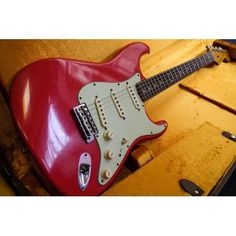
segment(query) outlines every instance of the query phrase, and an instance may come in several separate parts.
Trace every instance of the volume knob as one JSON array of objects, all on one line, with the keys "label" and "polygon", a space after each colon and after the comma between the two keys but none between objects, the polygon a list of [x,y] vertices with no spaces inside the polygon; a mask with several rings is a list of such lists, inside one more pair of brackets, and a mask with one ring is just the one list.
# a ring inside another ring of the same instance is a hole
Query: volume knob
[{"label": "volume knob", "polygon": [[114,155],[114,153],[110,150],[106,150],[104,153],[104,157],[109,160],[113,159]]},{"label": "volume knob", "polygon": [[102,177],[105,179],[109,179],[111,176],[111,172],[107,169],[106,169],[102,171]]},{"label": "volume knob", "polygon": [[104,139],[107,141],[109,141],[114,138],[114,133],[111,131],[105,131],[103,135]]}]

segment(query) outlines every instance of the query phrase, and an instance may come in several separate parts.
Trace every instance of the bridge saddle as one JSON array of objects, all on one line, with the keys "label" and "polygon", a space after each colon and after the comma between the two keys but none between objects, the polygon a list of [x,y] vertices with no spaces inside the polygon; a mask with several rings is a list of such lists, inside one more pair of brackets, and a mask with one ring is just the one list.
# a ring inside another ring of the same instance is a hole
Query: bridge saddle
[{"label": "bridge saddle", "polygon": [[93,119],[87,106],[85,103],[80,104],[80,105],[73,108],[73,112],[80,128],[84,136],[86,142],[89,143],[94,140],[94,136],[98,133],[98,130]]}]

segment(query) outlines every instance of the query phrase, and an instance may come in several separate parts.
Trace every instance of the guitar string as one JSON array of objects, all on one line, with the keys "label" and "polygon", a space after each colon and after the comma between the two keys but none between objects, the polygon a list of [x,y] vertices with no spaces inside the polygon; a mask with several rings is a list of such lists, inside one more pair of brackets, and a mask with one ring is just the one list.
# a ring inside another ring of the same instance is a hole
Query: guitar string
[{"label": "guitar string", "polygon": [[[114,96],[117,96],[115,97],[120,98],[124,96],[124,95],[128,95],[130,96],[127,89],[122,89],[124,90],[121,90],[117,92],[116,92]],[[101,103],[102,106],[106,104],[112,102],[113,104],[113,99],[112,101],[111,96],[108,96],[106,97],[98,100],[101,101],[106,99],[110,99],[108,101]],[[93,104],[89,104],[88,107],[94,106],[94,107],[90,109],[90,111],[95,109],[96,107],[95,103],[91,103]],[[135,85],[131,85],[131,86],[134,90],[135,86]],[[122,92],[125,91],[125,93],[121,94],[120,93]],[[120,95],[117,95],[118,94]]]},{"label": "guitar string", "polygon": [[[115,94],[115,96],[121,100],[122,99],[122,100],[130,97],[130,95],[128,92],[127,89],[124,89],[120,91]],[[109,96],[108,96],[104,98],[99,100],[100,101],[105,99],[109,99],[109,100],[101,104],[103,106],[106,104],[110,103],[114,103],[111,97]],[[93,103],[91,104],[89,104],[88,107],[91,107],[92,105],[95,106],[89,109],[90,111],[90,112],[96,109],[96,105]],[[123,91],[125,91],[125,93],[121,94],[118,96],[116,95],[122,92]],[[102,107],[104,108],[102,109],[106,109],[108,108],[112,106],[110,106],[108,107]],[[140,88],[136,90],[137,92],[141,89],[143,88]],[[135,85],[131,85],[131,87],[135,87]],[[129,95],[129,96],[124,97],[125,95]],[[156,90],[159,92],[160,92],[160,90]],[[122,96],[123,98],[121,98]]]},{"label": "guitar string", "polygon": [[[157,76],[159,75],[155,75],[151,77],[144,80],[142,80],[136,83],[147,81],[148,84],[149,80],[150,78],[150,82],[151,84],[151,79],[152,79]],[[115,96],[118,96],[116,95],[124,91],[127,91],[127,88],[124,89],[119,91],[115,93]],[[100,101],[110,98],[110,96],[106,96],[108,97],[105,97],[101,99],[98,100]],[[129,85],[133,88],[132,89],[137,87],[135,85],[137,84],[132,84],[134,85]],[[142,88],[142,87],[135,90],[138,92],[142,89]],[[93,103],[86,106],[89,107],[95,104]],[[170,78],[165,78],[166,80]],[[145,83],[144,86],[145,88]],[[160,74],[161,76],[161,73]]]},{"label": "guitar string", "polygon": [[[121,90],[117,92],[116,92],[114,96],[115,96],[119,98],[127,94],[130,94],[128,93],[127,92],[127,88],[126,88],[122,90]],[[110,100],[101,104],[102,105],[103,105],[109,102],[113,102],[111,98],[111,96],[106,96],[108,97],[105,97],[101,99],[98,100],[101,101],[102,101],[106,99],[108,99]],[[144,86],[142,89],[142,87],[136,88],[135,83],[135,85],[131,85],[132,90],[133,89],[135,88],[137,92],[138,92],[143,89],[144,88],[145,88],[146,85],[144,83],[143,87]],[[94,105],[96,104],[92,103],[88,105],[87,106],[87,107],[96,106]],[[151,79],[154,77],[151,77],[145,80],[142,81],[147,81],[147,83],[149,82],[148,79],[150,79]],[[165,78],[167,83],[171,82],[169,80],[169,78]],[[122,92],[125,91],[125,93],[121,94],[120,93]],[[156,91],[160,92],[159,90]],[[90,109],[92,110],[95,108]],[[156,89],[156,87],[153,88]],[[151,84],[151,80],[150,81]],[[152,83],[151,85],[153,85]],[[155,85],[157,85],[156,83]],[[121,95],[118,95],[119,94]]]},{"label": "guitar string", "polygon": [[[127,88],[126,88],[122,90],[121,90],[117,92],[116,92],[114,96],[115,96],[119,98],[120,98],[126,95],[130,95],[129,94],[127,90]],[[110,103],[114,103],[111,97],[112,96],[109,96],[105,97],[101,99],[99,99],[99,101],[103,101],[107,99],[109,99],[109,100],[101,104],[103,106],[106,104]],[[90,111],[92,111],[96,109],[96,107],[95,103],[91,103],[93,104],[89,104],[88,107],[91,107]],[[131,85],[132,88],[136,87],[136,91],[139,92],[142,87],[140,88],[138,88],[135,86],[136,84],[135,85]],[[155,93],[153,94],[152,93],[156,91],[151,91],[150,93],[152,94],[147,94],[147,97],[151,97],[149,95],[155,95]],[[168,82],[169,84],[170,80],[169,82],[169,77],[165,77],[167,83]],[[142,81],[147,81],[147,85],[149,81],[152,86],[152,81],[150,80],[151,81],[145,80]],[[105,109],[107,109],[111,106],[107,107],[102,107]],[[126,92],[122,94],[121,94],[124,90]],[[128,97],[124,97],[127,98],[131,96],[126,96]],[[144,83],[144,87],[145,89],[145,85]],[[188,62],[191,63],[191,61]],[[158,75],[154,76],[155,77]],[[149,78],[150,79],[153,77]],[[162,80],[161,77],[160,79]],[[184,67],[183,69],[185,69]],[[164,71],[163,73],[165,73]]]},{"label": "guitar string", "polygon": [[[142,80],[140,81],[145,81],[149,82],[149,80],[147,79],[150,79],[150,83],[153,81],[151,80],[153,77],[157,77],[159,75],[161,76],[163,73],[168,72],[168,69],[167,71],[161,72],[161,73],[157,75],[152,76],[152,77],[146,79],[147,80]],[[203,58],[204,59],[206,58],[204,57],[208,54],[204,54],[203,56],[198,57],[194,59],[193,60],[197,60],[196,61]],[[120,93],[125,90],[127,90],[127,88],[124,89],[119,91],[114,95],[116,95]],[[99,100],[100,101],[104,100],[108,98],[110,98],[110,96],[106,96],[108,97],[105,97]],[[92,105],[94,105],[94,103],[87,105],[88,107]],[[192,63],[192,60],[191,60],[187,62]],[[168,77],[165,78],[166,80],[170,78]],[[175,67],[174,67],[171,69],[179,67],[177,66]],[[133,87],[136,85],[130,85]],[[179,66],[182,65],[181,63]],[[163,79],[161,78],[160,78],[161,80]],[[185,69],[184,67],[183,69]],[[169,82],[168,80],[167,82]]]},{"label": "guitar string", "polygon": [[[129,96],[125,97],[126,98],[130,97],[130,96],[128,92],[127,89],[127,88],[124,89],[119,91],[114,95],[118,98],[120,98],[126,95],[129,95]],[[108,97],[105,97],[99,100],[100,101],[107,99],[109,99],[109,100],[101,104],[103,106],[106,104],[110,103],[114,103],[112,99],[111,100],[111,96],[106,96]],[[95,103],[91,103],[93,104],[89,104],[88,107],[92,107],[88,110],[90,110],[90,112],[96,109],[96,107]],[[137,88],[135,86],[136,84],[135,85],[131,85],[132,88],[136,88],[136,90],[138,93],[141,89],[142,91],[142,86],[141,88]],[[107,109],[111,107],[112,106],[107,106],[109,107],[102,107],[104,108],[102,109]],[[165,78],[168,83],[170,82],[169,79],[170,78]],[[154,95],[155,93],[153,94],[147,94],[148,98],[149,96],[150,95]],[[120,93],[122,92],[125,91],[125,93],[121,94]],[[159,92],[161,92],[161,90],[156,90]],[[117,94],[120,94],[118,97]],[[155,87],[154,87],[155,89],[157,88]],[[148,80],[143,80],[146,81]],[[144,87],[145,89],[145,84]],[[154,92],[153,90],[152,93]],[[93,114],[95,114],[94,112]]]},{"label": "guitar string", "polygon": [[[96,112],[92,112],[97,109],[95,105],[95,108],[94,108],[90,110],[91,115],[94,115],[98,113]],[[115,107],[114,104],[110,105],[110,103],[107,107],[103,107],[103,109],[107,109],[106,110],[112,107]],[[120,101],[124,100],[128,98],[130,98],[130,96],[124,96],[126,97],[123,96],[120,100]],[[113,104],[113,101],[112,102]]]},{"label": "guitar string", "polygon": [[[130,98],[130,96],[128,92],[126,89],[124,89],[118,92],[119,94],[120,92],[126,90],[125,93],[124,93],[117,97],[120,98],[120,100],[123,100],[129,98]],[[107,109],[111,107],[115,107],[114,106],[114,103],[110,96],[107,97],[105,97],[110,99],[108,101],[103,103],[103,104],[100,105],[104,106],[105,104],[112,103],[113,105],[111,106],[104,107],[101,109]],[[91,108],[91,105],[94,105],[94,107],[90,109],[91,114],[92,115],[94,115],[98,112],[92,113],[91,111],[93,111],[97,109],[95,104],[94,103],[89,105]],[[151,91],[151,94],[147,94],[148,97],[151,97],[148,95],[152,95],[151,98],[154,95]],[[156,91],[160,92],[163,90],[158,90]],[[132,85],[133,88],[136,85]],[[129,96],[125,96],[125,95],[129,95]],[[168,80],[167,82],[169,82]],[[142,89],[141,87],[140,89]],[[104,97],[103,99],[105,99]]]},{"label": "guitar string", "polygon": [[[119,94],[123,91],[125,91],[125,93],[124,93],[119,96],[118,97],[119,98],[123,100],[129,98],[130,96],[127,89],[128,88],[126,88],[122,90],[117,92],[115,95],[117,98],[117,93],[118,94]],[[102,100],[109,99],[108,101],[103,103],[102,105],[104,105],[110,103],[114,103],[110,96],[108,96],[106,97],[101,99],[100,101]],[[147,91],[145,92],[149,92],[145,95],[145,98],[149,98],[156,94],[155,91]],[[138,92],[143,89],[145,89],[145,84],[144,82],[143,86],[137,88],[135,85],[131,85],[132,87],[136,87],[136,91]],[[166,77],[164,75],[165,82],[167,82],[167,84],[171,85],[172,83],[168,80],[172,78],[170,76]],[[90,110],[92,111],[96,109],[96,105],[93,103],[88,106],[90,106],[95,105],[93,106],[95,107]],[[148,87],[153,85],[151,80],[142,80],[144,81],[150,82],[149,86]],[[106,107],[103,107],[103,109],[107,109],[111,107],[114,107],[114,105]],[[161,92],[163,90],[161,84],[163,83],[159,84],[161,90],[157,92]],[[198,67],[198,60],[201,58],[197,58],[196,62]],[[201,65],[198,69],[199,69],[205,66],[206,65]],[[185,69],[187,68],[183,67],[185,73],[188,72],[190,72],[186,70],[185,72]],[[153,78],[158,76],[156,75],[150,78],[149,79]],[[161,82],[163,82],[163,78],[159,78],[161,79]],[[192,61],[189,61],[189,62],[191,66]],[[97,112],[96,112],[91,115],[93,115],[97,114]],[[205,56],[204,54],[203,59],[205,59],[206,54]],[[124,97],[125,95],[129,95],[129,96]],[[193,64],[193,67],[197,65]],[[206,61],[207,62],[206,64],[210,63],[207,61]],[[156,85],[154,87],[156,90]],[[161,72],[160,75],[162,74]],[[186,66],[185,64],[184,66]],[[165,73],[164,71],[163,73]],[[167,87],[169,87],[168,85]],[[154,92],[154,94],[152,93]],[[124,98],[121,98],[122,97]]]},{"label": "guitar string", "polygon": [[[115,93],[115,96],[118,96],[116,95],[124,91],[127,91],[127,88],[124,89],[119,91]],[[108,97],[105,97],[101,99],[98,100],[100,101],[110,98],[110,96],[106,96]],[[94,103],[87,105],[87,107],[91,107],[89,106],[94,105]],[[136,85],[132,85],[130,86],[134,88],[135,86]],[[121,96],[122,96],[122,95],[121,94]],[[103,104],[102,103],[102,105],[103,105]]]},{"label": "guitar string", "polygon": [[[126,91],[126,92],[118,97],[120,99],[118,100],[122,100],[130,97],[129,93]],[[100,104],[103,106],[103,109],[107,109],[108,108],[112,106],[104,107],[105,104],[111,104],[109,103],[113,104],[114,103],[112,99],[110,98],[112,97],[107,97],[110,99],[108,101],[103,103],[104,104]],[[96,105],[95,104],[91,104],[89,105],[94,105],[94,107],[88,110],[90,110],[90,112],[95,110],[96,109]],[[129,96],[126,96],[127,95]]]},{"label": "guitar string", "polygon": [[[102,107],[102,109],[109,109],[110,107],[114,107],[114,103],[110,96],[106,97],[106,99],[110,98],[109,99],[108,101],[103,103],[102,106],[104,106],[106,104],[111,104],[113,105],[109,105],[106,107]],[[129,98],[130,98],[130,96],[127,90],[125,93],[120,95],[119,97],[118,95],[119,100],[123,100]],[[91,108],[91,105],[94,105],[94,107],[90,109],[89,108],[91,115],[94,115],[98,113],[96,112],[92,112],[94,111],[98,108],[96,106],[94,103],[89,105]],[[147,97],[153,97],[148,95],[150,94],[147,94]],[[122,90],[123,91],[126,89]],[[129,96],[124,96],[127,95]]]},{"label": "guitar string", "polygon": [[[121,90],[117,92],[116,92],[114,96],[117,96],[115,97],[120,98],[126,95],[128,95],[130,96],[124,97],[127,98],[131,96],[129,94],[126,87],[125,89]],[[104,100],[106,99],[110,99],[107,101],[102,103],[101,105],[104,106],[106,104],[110,103],[114,103],[111,97],[112,96],[108,96],[106,97],[105,97],[101,99],[98,100],[100,101]],[[88,107],[90,107],[90,112],[96,109],[96,107],[95,103],[91,103],[93,104],[89,104]],[[132,89],[133,88],[135,87],[137,92],[140,92],[138,91],[142,90],[142,86],[141,88],[136,88],[135,83],[135,85],[131,85]],[[167,85],[170,84],[169,77],[164,78],[166,79]],[[148,95],[155,95],[155,92],[154,94],[152,93],[156,91],[152,91],[150,92],[153,94],[147,94],[147,97],[151,97]],[[107,106],[109,107],[103,107],[103,109],[107,109],[111,107],[112,106]],[[121,94],[120,93],[122,92],[125,91],[125,93]],[[147,80],[143,80],[148,82],[147,83],[147,85],[149,81]],[[161,92],[161,90],[156,90],[159,92]],[[145,85],[144,83],[144,87],[145,89]],[[156,89],[156,87],[153,88]],[[95,114],[94,112],[93,115]],[[150,82],[151,84],[151,81]],[[118,94],[120,95],[117,95]]]},{"label": "guitar string", "polygon": [[[158,75],[155,75],[155,76],[145,79],[147,80],[142,80],[142,82],[145,81],[152,83],[152,79]],[[117,92],[116,92],[114,96],[116,96],[120,93],[124,91],[127,91],[127,88],[126,88],[122,90],[121,90]],[[108,97],[105,97],[101,99],[99,99],[100,102],[106,99],[110,99],[110,96],[106,96]],[[93,103],[88,105],[86,106],[88,107],[92,106],[95,104]],[[143,87],[136,89],[138,93],[142,88]],[[169,78],[165,78],[167,80],[165,81],[169,83]],[[131,85],[132,88],[134,88],[136,84],[135,85]],[[104,103],[100,105],[106,104]],[[125,94],[120,95],[122,96]],[[162,78],[159,79],[162,80]],[[145,83],[144,86],[145,88]],[[150,78],[150,82],[149,80]],[[160,74],[161,76],[161,73]]]},{"label": "guitar string", "polygon": [[[121,102],[121,100],[126,100],[124,99],[130,98],[130,96],[128,92],[125,88],[124,90],[121,91],[123,91],[126,90],[125,93],[119,96]],[[103,109],[107,109],[111,107],[115,107],[114,106],[113,102],[114,103],[110,96],[109,96],[105,98],[110,98],[110,100],[106,102],[105,102],[101,105],[109,104],[107,103],[112,103],[113,105],[101,108]],[[91,111],[93,111],[97,109],[95,104],[89,104],[91,105],[89,106],[94,105],[94,108],[90,109],[91,114],[92,115],[98,114],[96,113],[98,112],[92,113]],[[147,94],[148,97],[150,94]],[[125,96],[125,95],[129,95],[129,96]],[[161,92],[160,90],[157,91]]]}]

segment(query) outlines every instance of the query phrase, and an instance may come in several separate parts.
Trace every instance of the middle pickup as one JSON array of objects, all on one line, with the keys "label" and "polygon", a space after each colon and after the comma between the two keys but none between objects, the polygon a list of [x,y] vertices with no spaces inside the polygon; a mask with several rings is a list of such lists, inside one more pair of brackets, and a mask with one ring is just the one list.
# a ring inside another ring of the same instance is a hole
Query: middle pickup
[{"label": "middle pickup", "polygon": [[118,98],[118,97],[112,89],[110,95],[115,106],[120,117],[124,119],[125,119],[125,114],[121,104]]}]

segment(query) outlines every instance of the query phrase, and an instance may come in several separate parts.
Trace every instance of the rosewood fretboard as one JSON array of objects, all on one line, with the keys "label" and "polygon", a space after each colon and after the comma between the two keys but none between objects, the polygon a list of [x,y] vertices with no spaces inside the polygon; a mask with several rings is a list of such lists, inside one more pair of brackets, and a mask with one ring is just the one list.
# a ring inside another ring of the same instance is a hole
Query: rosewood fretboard
[{"label": "rosewood fretboard", "polygon": [[146,79],[139,82],[135,85],[138,93],[142,101],[144,102],[168,88],[194,72],[210,64],[214,61],[213,56],[211,52],[208,52],[203,55],[181,64],[170,69]]}]

